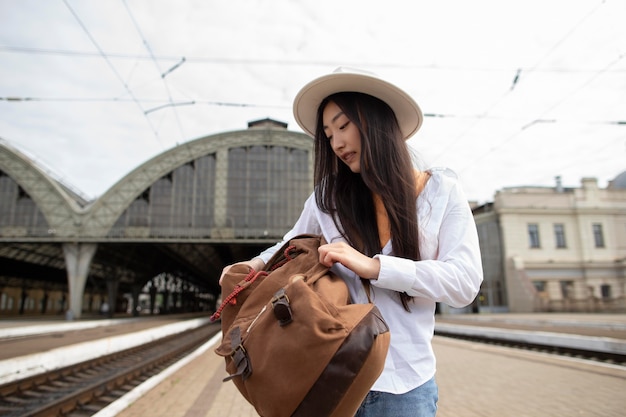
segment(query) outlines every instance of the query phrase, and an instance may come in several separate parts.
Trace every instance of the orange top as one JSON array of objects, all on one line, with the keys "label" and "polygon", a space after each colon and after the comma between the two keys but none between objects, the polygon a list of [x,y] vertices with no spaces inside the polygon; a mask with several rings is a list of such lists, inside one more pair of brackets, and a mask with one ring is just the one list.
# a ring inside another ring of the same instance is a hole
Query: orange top
[{"label": "orange top", "polygon": [[[388,215],[381,198],[378,194],[373,194],[373,196],[375,207],[377,223],[379,233],[380,247],[383,248],[389,240],[391,236],[390,224],[389,222]],[[414,170],[416,189],[416,198],[424,188],[430,176],[430,174],[426,172],[422,172]]]}]

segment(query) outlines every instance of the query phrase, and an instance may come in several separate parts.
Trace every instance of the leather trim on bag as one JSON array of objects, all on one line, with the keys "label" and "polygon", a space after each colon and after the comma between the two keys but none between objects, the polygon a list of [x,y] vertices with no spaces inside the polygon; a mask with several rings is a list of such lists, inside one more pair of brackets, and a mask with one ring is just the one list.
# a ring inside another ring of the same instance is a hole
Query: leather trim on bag
[{"label": "leather trim on bag", "polygon": [[[293,414],[292,417],[316,417],[330,415],[344,396],[367,359],[377,336],[389,331],[377,307],[374,306],[371,310],[351,332]],[[329,387],[333,387],[334,391],[329,391]],[[357,351],[360,355],[354,355]]]}]

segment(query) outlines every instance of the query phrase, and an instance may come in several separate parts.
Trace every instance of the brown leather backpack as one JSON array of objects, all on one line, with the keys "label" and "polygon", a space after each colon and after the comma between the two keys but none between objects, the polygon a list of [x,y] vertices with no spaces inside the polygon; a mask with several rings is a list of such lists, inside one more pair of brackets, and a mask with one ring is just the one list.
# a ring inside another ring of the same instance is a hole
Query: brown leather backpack
[{"label": "brown leather backpack", "polygon": [[223,303],[212,318],[221,318],[223,338],[215,352],[225,358],[228,376],[225,381],[232,380],[245,398],[253,405],[261,417],[306,416],[316,417],[331,416],[340,417],[353,416],[371,387],[382,371],[390,339],[388,328],[378,309],[372,304],[350,304],[347,285],[319,262],[317,249],[324,240],[318,236],[300,235],[289,241],[270,260],[263,271],[256,271],[242,264],[233,266],[222,280]]}]

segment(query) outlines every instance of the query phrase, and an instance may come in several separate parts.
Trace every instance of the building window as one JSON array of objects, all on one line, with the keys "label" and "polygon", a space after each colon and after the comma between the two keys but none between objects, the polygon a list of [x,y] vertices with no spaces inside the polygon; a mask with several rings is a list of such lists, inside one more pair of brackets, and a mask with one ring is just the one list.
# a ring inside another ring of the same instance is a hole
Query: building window
[{"label": "building window", "polygon": [[533,284],[537,292],[541,293],[546,291],[546,282],[544,281],[533,281]]},{"label": "building window", "polygon": [[539,248],[540,246],[539,235],[539,229],[537,224],[528,224],[528,228],[529,244],[530,248]]},{"label": "building window", "polygon": [[566,248],[565,236],[564,229],[564,225],[562,224],[554,224],[554,228],[556,247],[559,248]]},{"label": "building window", "polygon": [[592,225],[595,245],[596,248],[604,248],[605,246],[603,234],[602,225],[598,223]]},{"label": "building window", "polygon": [[272,238],[282,236],[298,219],[302,206],[308,195],[309,174],[308,151],[278,146],[251,146],[247,147],[230,148],[228,156],[228,190],[227,211],[236,237],[255,237]]},{"label": "building window", "polygon": [[602,298],[606,300],[611,298],[611,286],[606,284],[602,284],[600,288]]}]

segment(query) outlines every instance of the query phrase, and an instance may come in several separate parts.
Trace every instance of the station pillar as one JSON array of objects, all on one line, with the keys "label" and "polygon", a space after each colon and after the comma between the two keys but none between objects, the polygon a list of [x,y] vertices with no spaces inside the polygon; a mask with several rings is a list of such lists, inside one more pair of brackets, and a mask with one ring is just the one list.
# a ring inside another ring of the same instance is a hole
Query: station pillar
[{"label": "station pillar", "polygon": [[117,294],[119,286],[119,278],[115,277],[111,279],[107,279],[106,283],[108,296],[107,294],[109,305],[109,309],[106,314],[108,318],[112,318],[117,309]]},{"label": "station pillar", "polygon": [[66,265],[68,278],[69,296],[69,309],[66,316],[69,320],[81,318],[84,289],[90,266],[92,260],[97,248],[97,244],[91,243],[64,243],[63,249]]}]

